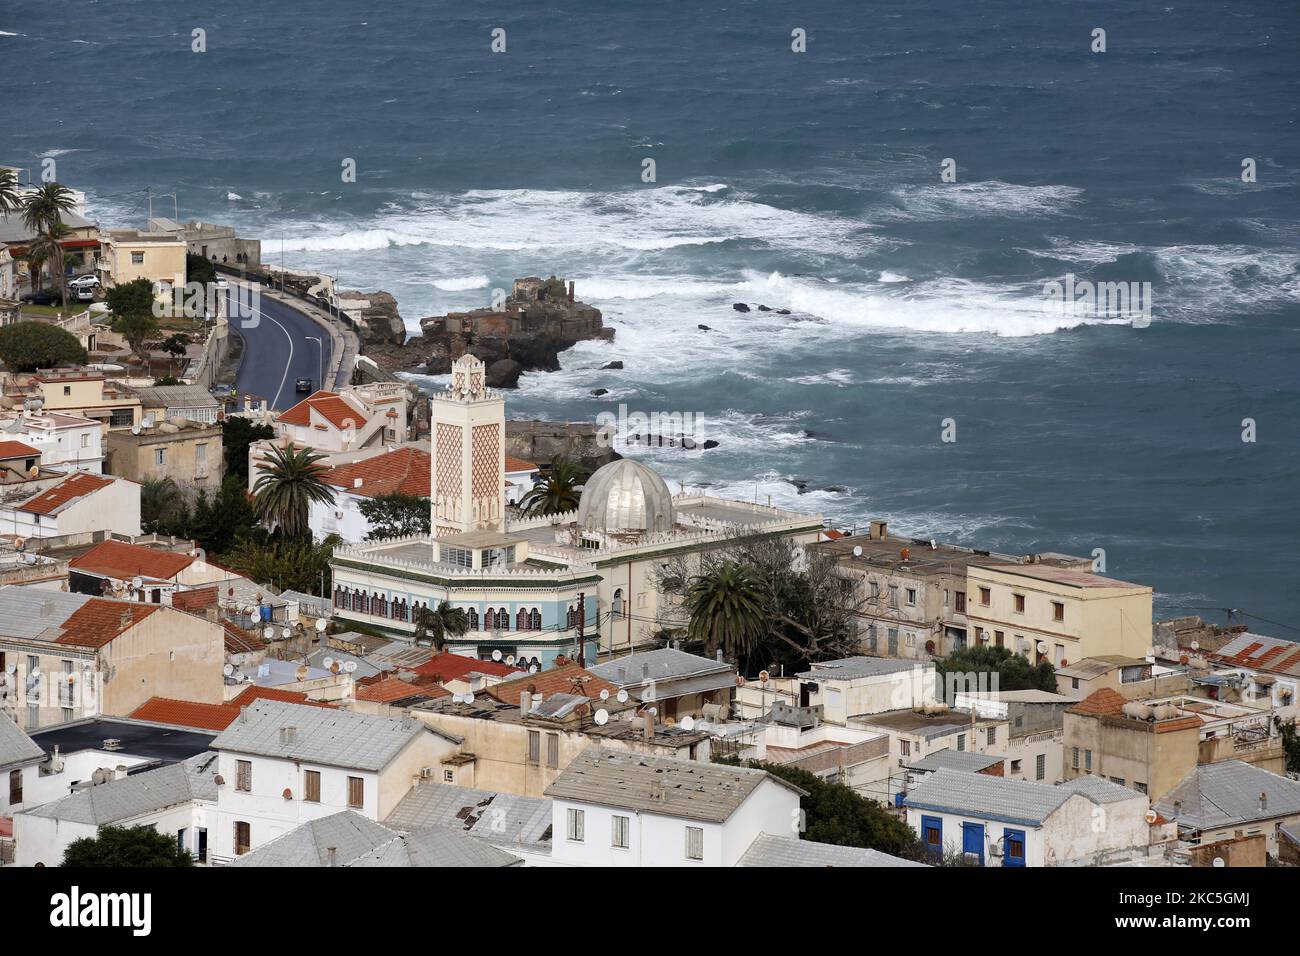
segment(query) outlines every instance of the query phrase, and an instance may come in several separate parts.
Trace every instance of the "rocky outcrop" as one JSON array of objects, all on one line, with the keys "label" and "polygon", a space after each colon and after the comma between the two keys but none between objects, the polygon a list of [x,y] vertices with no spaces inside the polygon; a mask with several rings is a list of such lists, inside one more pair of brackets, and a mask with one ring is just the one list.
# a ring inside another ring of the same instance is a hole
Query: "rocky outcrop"
[{"label": "rocky outcrop", "polygon": [[537,420],[507,420],[506,425],[506,454],[548,467],[557,459],[575,460],[591,471],[621,457],[609,444],[596,424],[580,422],[553,422]]},{"label": "rocky outcrop", "polygon": [[517,361],[510,359],[499,359],[488,366],[486,370],[486,384],[492,388],[515,388],[523,371],[522,365]]},{"label": "rocky outcrop", "polygon": [[352,318],[358,326],[363,350],[367,345],[381,343],[401,346],[406,341],[407,331],[398,310],[395,298],[389,293],[382,291],[370,292],[344,291],[338,293],[339,307]]}]

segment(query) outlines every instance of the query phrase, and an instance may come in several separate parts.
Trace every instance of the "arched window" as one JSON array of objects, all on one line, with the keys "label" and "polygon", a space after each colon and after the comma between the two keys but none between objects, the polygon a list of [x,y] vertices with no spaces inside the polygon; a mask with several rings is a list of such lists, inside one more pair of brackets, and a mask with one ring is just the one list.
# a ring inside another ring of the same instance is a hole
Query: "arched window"
[{"label": "arched window", "polygon": [[567,608],[566,623],[566,629],[574,629],[577,625],[577,613],[575,607],[571,605]]},{"label": "arched window", "polygon": [[507,610],[504,607],[499,609],[497,617],[498,621],[498,626],[500,630],[506,631],[510,630],[510,618]]},{"label": "arched window", "polygon": [[623,617],[624,607],[623,592],[620,587],[613,592],[611,611],[611,617],[614,619],[619,619]]},{"label": "arched window", "polygon": [[541,616],[538,609],[534,608],[531,612],[529,618],[529,625],[532,630],[541,630]]},{"label": "arched window", "polygon": [[473,630],[479,630],[479,616],[476,608],[469,608],[467,613],[468,629]]},{"label": "arched window", "polygon": [[364,591],[360,591],[355,594],[354,600],[353,609],[362,613],[368,613],[369,607],[368,596]]},{"label": "arched window", "polygon": [[337,586],[334,590],[334,606],[337,608],[345,608],[345,595],[346,593],[341,586]]},{"label": "arched window", "polygon": [[517,611],[515,624],[516,630],[528,630],[530,626],[530,617],[528,612],[525,608],[521,608]]},{"label": "arched window", "polygon": [[388,601],[385,595],[375,594],[375,612],[377,615],[387,617],[389,612],[388,609]]}]

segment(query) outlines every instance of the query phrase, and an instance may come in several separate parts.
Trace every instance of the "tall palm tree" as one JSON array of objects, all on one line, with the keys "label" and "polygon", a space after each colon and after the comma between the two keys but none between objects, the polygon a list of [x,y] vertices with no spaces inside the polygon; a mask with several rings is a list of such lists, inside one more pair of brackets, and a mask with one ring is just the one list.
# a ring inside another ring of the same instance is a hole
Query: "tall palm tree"
[{"label": "tall palm tree", "polygon": [[16,212],[23,208],[23,198],[20,190],[15,171],[8,167],[0,168],[0,215],[6,215],[11,212]]},{"label": "tall palm tree", "polygon": [[65,303],[67,298],[65,267],[65,256],[62,241],[70,235],[70,231],[60,223],[56,223],[45,232],[40,233],[28,246],[27,256],[29,263],[36,263],[37,267],[34,273],[35,278],[39,280],[40,265],[49,262],[52,272],[57,272],[61,281],[61,293]]},{"label": "tall palm tree", "polygon": [[63,215],[72,211],[76,205],[74,195],[70,189],[56,182],[46,183],[25,199],[23,209],[23,220],[26,228],[36,233],[39,241],[53,242],[58,251],[47,258],[58,271],[63,301],[67,301],[67,278],[65,272],[63,250],[60,242],[69,232],[62,222]]},{"label": "tall palm tree", "polygon": [[280,530],[287,538],[301,537],[309,534],[309,510],[312,503],[333,504],[336,490],[323,479],[329,469],[319,463],[326,457],[307,448],[296,448],[291,442],[285,449],[274,445],[262,465],[262,471],[253,488],[258,516],[271,528]]},{"label": "tall palm tree", "polygon": [[464,634],[468,629],[468,619],[463,609],[454,607],[444,599],[435,608],[423,607],[418,611],[413,622],[415,626],[414,641],[418,645],[426,638],[430,638],[435,649],[440,651],[448,637],[457,637]]},{"label": "tall palm tree", "polygon": [[580,464],[564,459],[558,459],[553,462],[548,474],[534,485],[520,501],[520,508],[527,515],[548,515],[572,511],[578,507],[582,487],[590,473]]},{"label": "tall palm tree", "polygon": [[688,633],[691,639],[704,642],[710,652],[720,648],[729,656],[737,658],[747,655],[755,649],[767,626],[762,603],[762,583],[748,568],[733,561],[723,561],[694,577],[687,588],[685,602],[690,614]]}]

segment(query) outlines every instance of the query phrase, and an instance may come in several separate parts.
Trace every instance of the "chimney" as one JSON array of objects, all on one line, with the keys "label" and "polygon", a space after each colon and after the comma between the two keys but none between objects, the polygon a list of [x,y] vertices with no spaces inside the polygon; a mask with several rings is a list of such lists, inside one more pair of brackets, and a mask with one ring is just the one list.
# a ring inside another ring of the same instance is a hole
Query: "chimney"
[{"label": "chimney", "polygon": [[719,647],[715,652],[715,658],[717,662],[721,663],[723,660],[723,650]]},{"label": "chimney", "polygon": [[1266,812],[1268,807],[1268,796],[1266,792],[1261,792],[1259,799],[1259,808],[1261,812]]},{"label": "chimney", "polygon": [[541,707],[545,697],[540,693],[534,693],[532,696],[532,709],[535,710]]},{"label": "chimney", "polygon": [[216,623],[219,621],[219,611],[217,607],[205,608],[205,617],[209,622]]},{"label": "chimney", "polygon": [[327,848],[327,866],[332,867],[336,866],[336,848],[331,846]]},{"label": "chimney", "polygon": [[652,739],[654,735],[654,717],[648,713],[643,716],[643,737],[646,739]]},{"label": "chimney", "polygon": [[529,713],[531,709],[531,694],[526,690],[520,691],[520,707],[521,715],[525,715]]},{"label": "chimney", "polygon": [[625,682],[626,676],[626,670],[624,666],[618,666],[616,673],[616,682],[621,685]]},{"label": "chimney", "polygon": [[571,305],[575,299],[575,282],[571,279],[568,284],[568,301]]},{"label": "chimney", "polygon": [[363,479],[360,477],[354,477],[353,489],[360,488],[363,486]]},{"label": "chimney", "polygon": [[648,663],[642,663],[641,670],[641,676],[643,680],[650,678],[650,668]]},{"label": "chimney", "polygon": [[120,626],[123,628],[129,627],[132,622],[132,614],[131,609],[123,608],[120,615]]},{"label": "chimney", "polygon": [[281,745],[290,744],[296,742],[296,727],[289,726],[280,728],[280,741]]}]

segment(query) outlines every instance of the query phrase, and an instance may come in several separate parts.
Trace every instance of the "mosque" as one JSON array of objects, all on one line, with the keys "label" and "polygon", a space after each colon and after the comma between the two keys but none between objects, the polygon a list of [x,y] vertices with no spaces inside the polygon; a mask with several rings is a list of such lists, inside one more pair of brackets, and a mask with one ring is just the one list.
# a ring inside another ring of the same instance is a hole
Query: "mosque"
[{"label": "mosque", "polygon": [[446,645],[455,653],[547,668],[560,655],[593,663],[597,656],[651,644],[660,628],[661,595],[655,587],[655,571],[673,557],[699,553],[742,537],[785,536],[801,545],[816,541],[823,525],[822,517],[698,494],[674,494],[652,468],[632,459],[619,459],[597,470],[585,483],[576,512],[528,517],[508,510],[505,494],[505,402],[500,392],[486,387],[484,363],[468,353],[454,364],[449,388],[431,398],[431,534],[337,547],[332,562],[334,613],[341,622],[365,625],[398,636],[411,637],[418,609],[445,601],[465,610],[470,630]]}]

